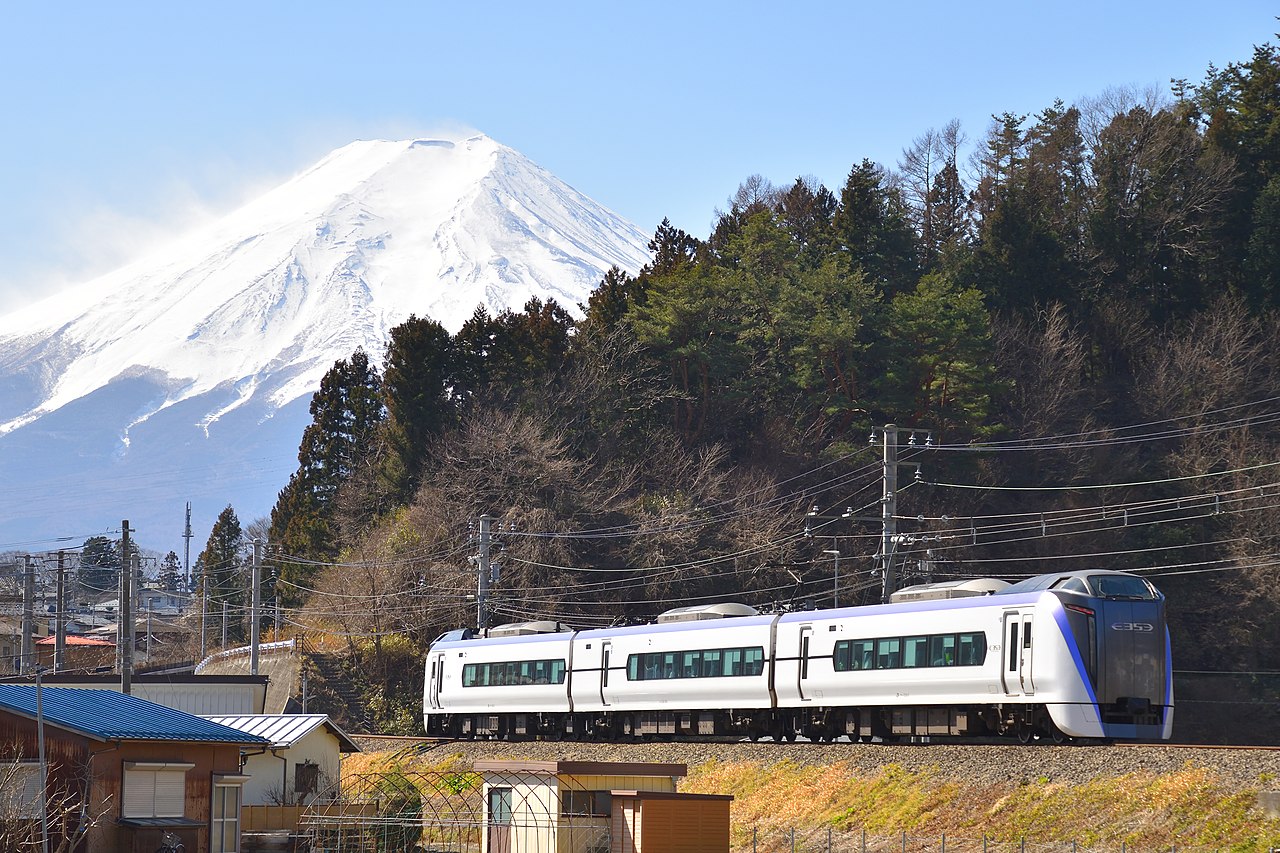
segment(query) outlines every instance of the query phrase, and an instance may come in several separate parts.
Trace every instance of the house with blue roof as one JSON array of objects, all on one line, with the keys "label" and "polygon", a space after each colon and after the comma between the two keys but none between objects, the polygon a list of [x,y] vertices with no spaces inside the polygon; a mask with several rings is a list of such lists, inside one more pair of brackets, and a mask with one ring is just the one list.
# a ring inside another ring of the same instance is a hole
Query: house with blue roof
[{"label": "house with blue roof", "polygon": [[[239,853],[244,756],[268,749],[270,739],[115,691],[0,683],[0,765],[10,768],[21,783],[13,818],[25,818],[28,829],[39,834],[40,796],[49,804],[50,849],[103,853],[158,850],[165,842],[181,841],[187,853]],[[43,723],[47,778],[41,779],[38,717]]]}]

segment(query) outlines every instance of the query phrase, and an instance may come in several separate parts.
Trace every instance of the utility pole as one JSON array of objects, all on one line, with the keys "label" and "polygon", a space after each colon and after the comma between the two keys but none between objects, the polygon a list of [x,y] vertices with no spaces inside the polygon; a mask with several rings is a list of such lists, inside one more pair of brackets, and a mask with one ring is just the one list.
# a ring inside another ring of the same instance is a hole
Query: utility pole
[{"label": "utility pole", "polygon": [[[184,564],[183,587],[188,594],[191,592],[190,580],[191,582],[190,546],[192,537],[191,522],[191,503],[187,501],[185,516],[185,526],[183,536],[185,541],[184,546]],[[202,657],[203,655],[203,644],[202,646]]]},{"label": "utility pole", "polygon": [[[839,608],[839,584],[840,574],[839,570],[841,554],[837,547],[829,550],[824,550],[823,553],[832,556],[834,560],[832,604],[833,608]],[[836,544],[836,537],[833,537],[833,544]]]},{"label": "utility pole", "polygon": [[65,668],[66,626],[67,620],[65,573],[65,551],[59,550],[57,556],[57,567],[55,621],[56,625],[55,636],[54,672],[62,672]]},{"label": "utility pole", "polygon": [[881,560],[882,582],[882,603],[888,603],[895,586],[892,557],[893,545],[897,530],[896,523],[896,508],[898,443],[898,428],[891,423],[883,428],[883,466],[882,527]]},{"label": "utility pole", "polygon": [[122,523],[122,560],[118,639],[121,651],[120,662],[121,692],[126,695],[131,694],[131,680],[133,664],[133,648],[135,640],[132,607],[132,599],[134,571],[129,534],[129,521],[125,519]]},{"label": "utility pole", "polygon": [[[899,437],[904,431],[909,437],[908,446],[930,448],[934,446],[931,430],[906,427],[901,428],[893,424],[886,424],[882,429],[883,449],[882,539],[878,556],[882,582],[882,603],[889,603],[891,595],[896,589],[897,581],[894,560],[899,537],[896,523],[897,507],[899,451]],[[926,437],[922,445],[917,440],[918,434]],[[870,441],[874,444],[875,436],[873,430]],[[917,465],[917,479],[919,474]]]},{"label": "utility pole", "polygon": [[259,646],[261,627],[260,597],[261,555],[261,540],[256,537],[253,541],[251,580],[251,605],[250,674],[256,676],[259,672]]},{"label": "utility pole", "polygon": [[35,580],[34,565],[31,555],[24,555],[25,567],[24,573],[23,596],[22,629],[21,662],[20,670],[24,673],[32,672],[36,665],[34,643],[34,630],[35,626],[34,613]]},{"label": "utility pole", "polygon": [[490,564],[491,527],[492,517],[487,514],[482,514],[479,519],[480,524],[479,533],[479,553],[476,558],[478,570],[477,605],[477,628],[482,634],[488,627],[489,616],[488,609],[488,595],[491,569]]},{"label": "utility pole", "polygon": [[221,606],[222,612],[221,648],[225,651],[228,641],[227,603],[223,601]]}]

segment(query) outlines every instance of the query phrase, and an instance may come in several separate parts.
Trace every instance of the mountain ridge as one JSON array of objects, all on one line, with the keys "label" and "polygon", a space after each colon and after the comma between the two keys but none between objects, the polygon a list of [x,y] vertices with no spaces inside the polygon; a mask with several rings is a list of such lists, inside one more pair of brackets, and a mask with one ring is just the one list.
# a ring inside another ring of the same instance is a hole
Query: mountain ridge
[{"label": "mountain ridge", "polygon": [[[202,458],[211,450],[219,423],[238,409],[258,426],[297,431],[271,440],[268,458],[277,458],[283,441],[291,464],[304,421],[282,414],[307,401],[332,363],[362,347],[377,364],[390,330],[413,314],[432,317],[454,332],[481,305],[492,313],[522,307],[530,298],[553,299],[574,314],[611,265],[634,271],[648,261],[647,238],[638,229],[506,146],[480,134],[460,140],[359,140],[336,150],[279,186],[147,257],[0,319],[0,475],[41,483],[41,466],[14,463],[14,451],[78,454],[90,473],[96,465],[137,469],[152,458],[156,442],[173,445],[160,455],[182,469],[178,448]],[[68,438],[65,417],[58,432],[40,428],[41,421],[70,407],[83,414],[90,437]],[[147,428],[148,441],[139,443],[139,428],[159,417],[175,434],[169,443]],[[0,546],[19,535],[8,517],[0,517]],[[262,488],[245,512],[260,513],[269,508]],[[270,487],[271,499],[288,474]]]}]

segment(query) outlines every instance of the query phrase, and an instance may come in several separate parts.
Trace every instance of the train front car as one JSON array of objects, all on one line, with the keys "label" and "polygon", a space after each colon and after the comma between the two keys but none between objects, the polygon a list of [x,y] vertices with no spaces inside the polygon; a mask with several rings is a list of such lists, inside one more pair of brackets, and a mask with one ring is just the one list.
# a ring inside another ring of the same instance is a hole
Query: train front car
[{"label": "train front car", "polygon": [[[1022,693],[1026,701],[1039,701],[1058,731],[1071,737],[1145,740],[1168,739],[1172,734],[1173,704],[1171,652],[1163,596],[1146,579],[1130,574],[1100,569],[1039,576],[1012,586],[995,596],[1040,592],[1033,614],[1010,610],[1005,612],[1002,636],[1005,694]],[[1050,638],[1047,660],[1040,665],[1031,637]],[[1046,728],[1042,721],[1018,721],[1032,728]],[[1047,622],[1053,627],[1047,633],[1039,628]]]}]

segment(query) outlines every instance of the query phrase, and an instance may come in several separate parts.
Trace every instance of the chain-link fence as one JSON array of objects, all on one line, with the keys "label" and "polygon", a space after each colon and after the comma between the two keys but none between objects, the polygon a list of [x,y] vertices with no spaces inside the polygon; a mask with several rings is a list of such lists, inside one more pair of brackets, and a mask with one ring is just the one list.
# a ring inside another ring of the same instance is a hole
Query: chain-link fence
[{"label": "chain-link fence", "polygon": [[301,822],[302,837],[313,853],[518,853],[553,851],[564,853],[610,853],[610,804],[608,792],[589,790],[568,775],[538,784],[530,773],[486,773],[483,777],[474,771],[406,772],[394,770],[350,776],[343,780],[341,792],[329,792],[326,805],[310,809]]}]

